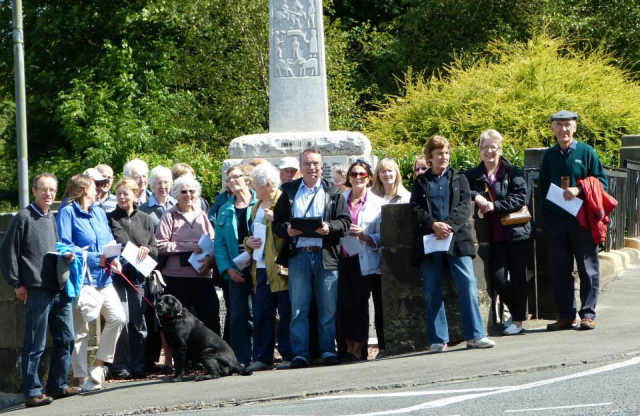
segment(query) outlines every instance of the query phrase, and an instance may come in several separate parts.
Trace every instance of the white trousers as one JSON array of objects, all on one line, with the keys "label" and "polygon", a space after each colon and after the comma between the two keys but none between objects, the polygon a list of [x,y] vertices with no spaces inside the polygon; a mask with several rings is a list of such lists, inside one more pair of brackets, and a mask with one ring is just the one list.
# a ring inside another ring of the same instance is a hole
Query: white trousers
[{"label": "white trousers", "polygon": [[[105,319],[106,322],[100,338],[96,359],[111,363],[114,358],[117,340],[126,321],[126,315],[119,297],[112,284],[96,291],[103,295],[104,300],[100,313]],[[73,373],[75,378],[84,378],[88,376],[88,365],[87,358],[89,327],[89,323],[85,322],[80,312],[74,306],[73,316],[75,335],[74,349],[72,355],[72,365]]]}]

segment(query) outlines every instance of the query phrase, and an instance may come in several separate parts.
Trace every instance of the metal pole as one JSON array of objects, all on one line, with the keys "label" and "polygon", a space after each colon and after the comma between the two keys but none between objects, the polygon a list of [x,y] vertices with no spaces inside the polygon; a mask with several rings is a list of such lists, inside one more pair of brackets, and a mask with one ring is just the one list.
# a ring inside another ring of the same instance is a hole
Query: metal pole
[{"label": "metal pole", "polygon": [[22,13],[22,0],[12,0],[13,24],[14,63],[15,75],[16,122],[18,157],[18,173],[19,195],[19,204],[20,208],[26,207],[29,203],[28,164],[27,135],[26,110],[26,97],[25,82],[24,59],[24,43]]}]

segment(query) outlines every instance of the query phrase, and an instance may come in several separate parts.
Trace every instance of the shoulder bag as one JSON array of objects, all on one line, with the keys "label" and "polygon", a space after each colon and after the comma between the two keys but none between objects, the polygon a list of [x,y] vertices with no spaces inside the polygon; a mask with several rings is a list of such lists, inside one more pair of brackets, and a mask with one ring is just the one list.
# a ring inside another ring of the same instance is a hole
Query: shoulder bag
[{"label": "shoulder bag", "polygon": [[[83,268],[82,287],[76,301],[76,308],[81,314],[84,321],[88,323],[97,319],[100,315],[100,311],[104,301],[102,294],[93,286],[91,273],[87,264],[87,252],[83,251],[83,258],[84,264]],[[85,274],[87,275],[90,283],[88,286],[83,284]]]},{"label": "shoulder bag", "polygon": [[[532,219],[531,215],[526,204],[516,211],[501,216],[500,221],[501,225],[506,226],[526,224]],[[491,191],[487,182],[485,182],[485,188],[488,194],[491,201],[495,204]]]}]

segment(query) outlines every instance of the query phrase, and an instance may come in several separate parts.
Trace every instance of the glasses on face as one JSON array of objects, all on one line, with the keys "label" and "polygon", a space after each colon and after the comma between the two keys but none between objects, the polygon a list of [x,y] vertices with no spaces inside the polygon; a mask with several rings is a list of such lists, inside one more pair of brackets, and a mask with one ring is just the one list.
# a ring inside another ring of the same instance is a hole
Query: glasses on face
[{"label": "glasses on face", "polygon": [[424,172],[428,170],[428,167],[426,166],[422,166],[418,167],[415,167],[414,171],[417,172]]},{"label": "glasses on face", "polygon": [[58,191],[57,190],[56,188],[36,188],[37,191],[41,192],[47,194],[45,193],[50,193],[54,194]]},{"label": "glasses on face", "polygon": [[490,146],[482,146],[482,150],[485,152],[494,152],[494,153],[500,150],[501,148],[500,146],[492,145]]},{"label": "glasses on face", "polygon": [[304,167],[308,168],[312,166],[316,168],[320,167],[322,164],[322,162],[315,162],[303,161],[302,164]]},{"label": "glasses on face", "polygon": [[194,189],[190,189],[188,190],[184,189],[180,191],[182,193],[180,194],[186,195],[188,192],[190,195],[194,195],[196,192],[196,190]]},{"label": "glasses on face", "polygon": [[96,182],[95,181],[96,187],[106,187],[110,185],[110,181],[106,180],[108,181],[100,181]]},{"label": "glasses on face", "polygon": [[171,182],[169,181],[156,181],[155,184],[155,186],[171,186]]},{"label": "glasses on face", "polygon": [[227,181],[235,181],[245,176],[242,174],[237,174],[239,175],[235,175],[229,176],[227,177]]},{"label": "glasses on face", "polygon": [[363,179],[368,177],[369,176],[368,173],[364,172],[356,172],[352,171],[351,173],[350,171],[349,177],[353,179],[358,178],[359,178]]}]

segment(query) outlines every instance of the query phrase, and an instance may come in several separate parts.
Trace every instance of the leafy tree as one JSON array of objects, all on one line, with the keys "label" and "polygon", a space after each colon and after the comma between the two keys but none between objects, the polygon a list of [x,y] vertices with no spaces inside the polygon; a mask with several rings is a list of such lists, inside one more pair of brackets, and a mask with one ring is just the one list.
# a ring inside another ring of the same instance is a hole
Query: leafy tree
[{"label": "leafy tree", "polygon": [[463,168],[466,161],[478,161],[476,144],[479,133],[488,128],[495,128],[505,136],[507,150],[511,156],[521,155],[525,148],[545,147],[551,145],[554,139],[549,129],[549,115],[564,107],[576,111],[582,116],[576,138],[593,145],[607,164],[617,165],[621,135],[640,132],[640,114],[637,110],[640,99],[640,87],[631,80],[628,72],[613,65],[612,58],[600,49],[585,53],[572,48],[570,44],[561,39],[540,35],[526,43],[494,42],[489,48],[486,55],[467,67],[459,60],[448,68],[446,74],[425,78],[408,73],[404,94],[395,98],[370,118],[371,126],[367,133],[374,143],[374,147],[388,149],[417,149],[433,134],[441,134],[449,138],[454,149],[465,154],[455,158],[451,163]]}]

